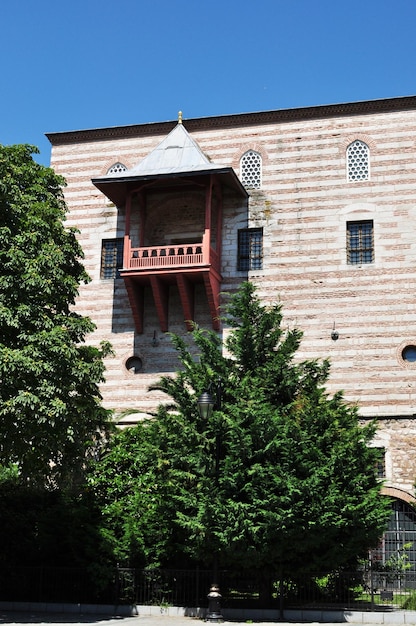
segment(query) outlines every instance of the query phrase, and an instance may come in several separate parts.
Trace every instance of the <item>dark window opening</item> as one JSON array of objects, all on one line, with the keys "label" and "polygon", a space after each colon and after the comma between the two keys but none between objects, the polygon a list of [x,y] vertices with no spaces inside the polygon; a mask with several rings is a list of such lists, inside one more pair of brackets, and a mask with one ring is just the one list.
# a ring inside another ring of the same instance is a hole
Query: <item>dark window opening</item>
[{"label": "dark window opening", "polygon": [[118,238],[116,239],[102,240],[101,267],[101,279],[110,279],[119,278],[119,271],[123,265],[123,238]]},{"label": "dark window opening", "polygon": [[139,373],[142,369],[143,365],[142,360],[137,356],[132,356],[127,359],[125,366],[126,368],[130,373],[135,374]]},{"label": "dark window opening", "polygon": [[258,270],[263,268],[263,228],[252,228],[250,229],[242,229],[238,231],[238,271]]},{"label": "dark window opening", "polygon": [[347,260],[349,264],[357,264],[372,263],[374,260],[374,248],[373,225],[373,220],[361,221],[347,222]]},{"label": "dark window opening", "polygon": [[412,345],[407,345],[402,351],[402,356],[403,360],[407,362],[412,363],[416,362],[416,346]]},{"label": "dark window opening", "polygon": [[376,464],[376,474],[378,479],[383,479],[386,477],[385,458],[385,448],[377,448],[378,456]]}]

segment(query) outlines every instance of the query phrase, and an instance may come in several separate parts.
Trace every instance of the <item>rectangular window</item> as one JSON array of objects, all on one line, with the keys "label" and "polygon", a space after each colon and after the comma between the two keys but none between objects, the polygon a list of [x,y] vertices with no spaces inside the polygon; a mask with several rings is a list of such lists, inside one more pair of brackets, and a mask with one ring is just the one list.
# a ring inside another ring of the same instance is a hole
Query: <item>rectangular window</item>
[{"label": "rectangular window", "polygon": [[240,229],[238,232],[238,270],[240,271],[257,270],[262,269],[263,253],[263,228],[251,228],[249,229]]},{"label": "rectangular window", "polygon": [[376,472],[377,478],[382,479],[386,478],[385,459],[385,448],[377,448],[378,456],[379,454],[376,467]]},{"label": "rectangular window", "polygon": [[373,220],[361,221],[347,222],[347,260],[349,264],[357,264],[372,263],[374,260],[374,248],[373,225]]},{"label": "rectangular window", "polygon": [[115,239],[102,240],[101,265],[101,279],[112,279],[120,277],[119,270],[123,265],[123,238],[118,238]]}]

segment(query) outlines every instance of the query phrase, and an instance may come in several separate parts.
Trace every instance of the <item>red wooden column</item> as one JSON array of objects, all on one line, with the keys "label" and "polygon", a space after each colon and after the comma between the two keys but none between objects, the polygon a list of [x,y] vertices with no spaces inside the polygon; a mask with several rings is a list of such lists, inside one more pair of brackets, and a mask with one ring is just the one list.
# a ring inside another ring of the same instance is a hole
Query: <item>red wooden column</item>
[{"label": "red wooden column", "polygon": [[223,201],[222,190],[221,185],[217,183],[215,187],[215,192],[214,196],[215,200],[215,206],[217,221],[216,240],[217,246],[216,251],[218,255],[219,260],[221,261],[222,244],[222,229],[223,207]]},{"label": "red wooden column", "polygon": [[204,245],[204,260],[209,259],[209,251],[211,247],[211,235],[212,213],[212,200],[213,178],[210,174],[209,184],[207,185],[205,199],[205,228],[203,241]]},{"label": "red wooden column", "polygon": [[128,269],[130,268],[131,246],[130,236],[131,214],[131,194],[128,194],[126,201],[126,207],[125,230],[123,252],[123,268]]},{"label": "red wooden column", "polygon": [[[216,202],[215,188],[214,187],[216,181],[214,176],[211,173],[206,195],[205,222],[204,251],[207,249],[209,264],[210,266],[208,272],[203,272],[204,284],[212,321],[213,330],[219,330],[220,326],[219,311],[221,283],[221,277],[218,273],[216,263],[212,266],[213,261],[211,252],[212,248],[211,243],[212,213],[216,209],[217,223],[216,241],[217,247],[216,252],[220,263],[221,243],[221,222],[222,218],[221,195],[219,195],[220,202]],[[214,207],[215,204],[219,205]]]},{"label": "red wooden column", "polygon": [[139,229],[140,227],[139,234],[139,246],[144,248],[145,235],[146,211],[145,200],[142,192],[139,192],[137,196],[138,197],[139,207],[140,220]]}]

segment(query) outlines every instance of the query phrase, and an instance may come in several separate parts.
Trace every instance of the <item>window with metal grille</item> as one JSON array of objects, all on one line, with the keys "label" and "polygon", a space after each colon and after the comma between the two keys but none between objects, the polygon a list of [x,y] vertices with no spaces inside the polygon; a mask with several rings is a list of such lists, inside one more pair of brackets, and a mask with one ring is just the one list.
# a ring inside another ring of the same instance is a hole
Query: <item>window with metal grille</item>
[{"label": "window with metal grille", "polygon": [[102,240],[101,265],[101,279],[113,279],[119,277],[119,270],[123,265],[123,238],[118,238],[116,239]]},{"label": "window with metal grille", "polygon": [[255,270],[262,269],[263,261],[263,228],[251,228],[249,229],[240,229],[238,232],[238,270],[241,271]]},{"label": "window with metal grille", "polygon": [[372,263],[374,260],[374,248],[373,225],[373,220],[361,221],[347,222],[347,260],[349,264],[357,264]]},{"label": "window with metal grille", "polygon": [[[414,588],[416,581],[416,512],[413,506],[403,501],[394,499],[391,504],[392,510],[387,529],[383,535],[382,539],[378,548],[372,551],[373,568],[376,570],[387,563],[395,562],[405,555],[406,571],[406,580],[412,581],[410,585]],[[397,576],[397,579],[393,578],[392,582],[390,583],[392,587],[396,584],[404,586],[402,577]],[[404,571],[400,572],[403,577]]]},{"label": "window with metal grille", "polygon": [[107,174],[121,173],[127,170],[127,167],[123,164],[119,162],[117,162],[111,166],[107,172]]},{"label": "window with metal grille", "polygon": [[376,465],[376,472],[377,478],[382,479],[386,478],[385,456],[386,453],[385,448],[377,448],[378,456],[378,457]]},{"label": "window with metal grille", "polygon": [[359,140],[356,140],[347,147],[347,176],[349,181],[363,181],[369,179],[369,149],[366,143]]},{"label": "window with metal grille", "polygon": [[254,188],[259,189],[261,186],[261,155],[253,150],[249,150],[241,157],[240,164],[240,171],[241,181],[244,186],[248,188]]}]

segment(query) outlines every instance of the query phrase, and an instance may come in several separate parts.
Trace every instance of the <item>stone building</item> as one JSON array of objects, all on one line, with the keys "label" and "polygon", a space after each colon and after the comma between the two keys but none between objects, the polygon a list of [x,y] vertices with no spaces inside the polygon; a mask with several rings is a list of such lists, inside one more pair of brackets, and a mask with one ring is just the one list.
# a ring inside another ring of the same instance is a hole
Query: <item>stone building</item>
[{"label": "stone building", "polygon": [[[377,419],[378,429],[374,445],[384,450],[384,463],[379,464],[386,494],[393,497],[394,520],[382,548],[387,555],[414,536],[416,528],[413,510],[416,461],[416,118],[416,96],[370,101],[183,120],[47,134],[52,146],[51,166],[67,180],[68,225],[77,227],[91,283],[81,289],[76,309],[94,320],[98,328],[92,341],[110,340],[116,354],[107,360],[107,380],[102,390],[105,405],[118,413],[135,408],[137,420],[164,399],[147,388],[162,374],[176,371],[178,364],[167,331],[187,335],[190,320],[225,334],[217,316],[223,292],[233,292],[244,279],[255,283],[264,302],[282,302],[286,326],[299,328],[305,333],[298,358],[330,358],[332,366],[328,391],[344,390],[346,400],[358,404],[362,420]],[[416,547],[410,550],[411,561],[416,563]]]}]

